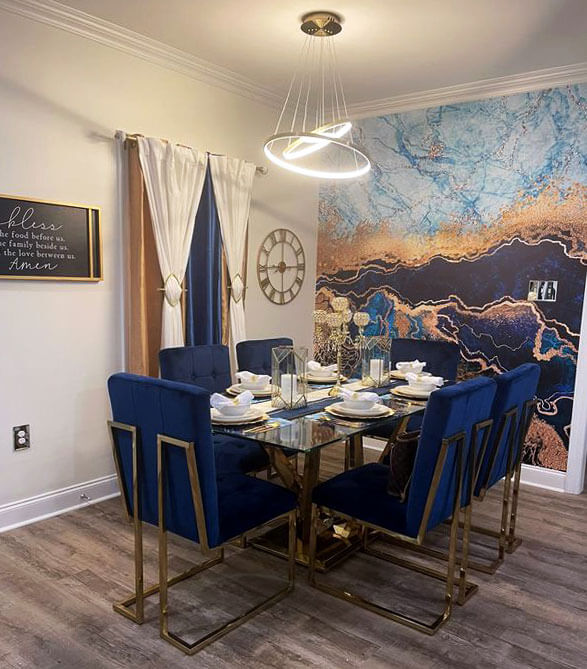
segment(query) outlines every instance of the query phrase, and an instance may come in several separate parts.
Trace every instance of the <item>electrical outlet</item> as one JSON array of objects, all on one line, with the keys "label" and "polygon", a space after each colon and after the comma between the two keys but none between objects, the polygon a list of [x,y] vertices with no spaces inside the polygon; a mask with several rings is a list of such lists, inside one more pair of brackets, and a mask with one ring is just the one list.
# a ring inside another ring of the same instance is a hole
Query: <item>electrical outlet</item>
[{"label": "electrical outlet", "polygon": [[18,451],[30,448],[30,425],[27,424],[13,427],[13,445],[14,451]]}]

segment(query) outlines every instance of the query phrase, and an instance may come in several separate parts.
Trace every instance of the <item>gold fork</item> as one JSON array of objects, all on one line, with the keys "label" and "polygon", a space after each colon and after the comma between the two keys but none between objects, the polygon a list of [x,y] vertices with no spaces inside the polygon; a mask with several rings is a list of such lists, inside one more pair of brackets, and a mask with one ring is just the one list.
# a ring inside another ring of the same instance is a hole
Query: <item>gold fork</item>
[{"label": "gold fork", "polygon": [[280,422],[273,422],[265,423],[265,424],[243,430],[243,434],[254,434],[270,430],[280,425]]}]

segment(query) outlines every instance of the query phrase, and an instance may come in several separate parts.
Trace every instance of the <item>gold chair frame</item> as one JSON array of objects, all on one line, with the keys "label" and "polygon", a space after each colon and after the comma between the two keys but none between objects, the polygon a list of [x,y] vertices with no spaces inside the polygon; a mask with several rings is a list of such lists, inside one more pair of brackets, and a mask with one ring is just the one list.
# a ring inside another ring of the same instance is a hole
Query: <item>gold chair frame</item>
[{"label": "gold chair frame", "polygon": [[[521,418],[523,426],[518,438],[516,458],[514,462],[515,439],[518,409],[514,406],[503,414],[492,447],[489,469],[487,476],[489,480],[495,464],[499,445],[506,430],[509,444],[501,507],[500,528],[497,530],[480,525],[470,525],[469,529],[471,533],[484,535],[497,539],[497,556],[491,560],[483,562],[469,558],[468,567],[473,570],[492,575],[498,570],[504,561],[506,553],[513,553],[521,543],[521,539],[515,536],[515,529],[517,518],[523,447],[537,400],[528,400],[524,405]],[[448,552],[444,550],[422,545],[409,547],[413,550],[441,560],[448,560]],[[486,430],[484,442],[478,454],[474,483],[475,489],[487,446],[489,430]],[[479,502],[483,501],[487,492],[483,487],[475,498]],[[465,527],[461,521],[460,528]],[[459,604],[464,603],[459,599]]]},{"label": "gold chair frame", "polygon": [[[464,469],[463,464],[463,454],[467,434],[460,432],[450,437],[444,438],[436,461],[431,485],[427,497],[417,537],[410,537],[347,515],[321,505],[313,503],[310,540],[309,582],[314,587],[327,593],[429,635],[433,635],[451,617],[454,596],[455,570],[457,566],[458,532]],[[443,611],[437,615],[432,623],[427,623],[378,604],[353,593],[346,589],[342,589],[317,581],[315,567],[317,536],[320,511],[342,518],[363,528],[363,542],[362,551],[368,554],[439,580],[445,582],[445,605]],[[455,495],[451,525],[448,564],[446,574],[430,568],[378,550],[371,547],[368,530],[374,530],[377,538],[381,535],[390,537],[404,545],[421,545],[426,534],[429,519],[437,493],[448,452],[451,447],[456,448],[457,488]],[[467,581],[467,571],[470,516],[470,504],[465,511],[465,519],[458,581],[459,597],[463,599],[470,597],[476,590],[478,586]],[[470,457],[470,477],[474,475],[475,459]]]},{"label": "gold chair frame", "polygon": [[[146,598],[160,592],[159,623],[161,637],[188,655],[192,655],[283,598],[293,590],[295,582],[296,509],[271,519],[270,523],[288,518],[289,525],[288,584],[258,604],[197,640],[191,643],[169,630],[168,588],[222,562],[224,558],[224,547],[238,537],[232,538],[211,550],[208,541],[204,510],[195,455],[195,443],[157,434],[158,488],[159,542],[159,583],[144,588],[144,575],[142,523],[139,512],[139,494],[138,475],[140,451],[138,444],[136,426],[108,420],[109,431],[117,475],[122,497],[123,506],[127,519],[134,524],[134,558],[135,574],[133,595],[113,604],[113,610],[138,624],[144,623],[144,602]],[[213,555],[210,559],[170,578],[168,573],[167,532],[164,521],[164,446],[180,447],[185,450],[187,466],[201,550],[204,556]],[[132,460],[133,464],[132,485],[133,512],[131,515],[128,494],[123,484],[121,463],[115,435],[115,430],[122,430],[131,434]],[[247,531],[253,531],[269,523],[265,523]]]},{"label": "gold chair frame", "polygon": [[[470,528],[474,532],[498,539],[498,556],[488,564],[470,563],[471,568],[489,574],[494,574],[504,561],[506,553],[512,554],[522,544],[522,539],[515,535],[519,497],[522,461],[524,445],[537,402],[535,399],[525,401],[520,419],[520,430],[517,445],[515,441],[516,421],[510,419],[510,431],[507,438],[510,442],[502,500],[502,509],[500,529],[496,530],[482,526],[475,525]],[[495,443],[499,445],[505,425],[501,425]],[[482,502],[487,491],[484,487],[476,499]],[[517,408],[513,407],[504,416],[502,420],[505,424],[505,418],[514,411],[517,418]],[[493,467],[496,454],[495,453],[491,462],[490,474]],[[517,451],[514,460],[514,449],[515,445]]]}]

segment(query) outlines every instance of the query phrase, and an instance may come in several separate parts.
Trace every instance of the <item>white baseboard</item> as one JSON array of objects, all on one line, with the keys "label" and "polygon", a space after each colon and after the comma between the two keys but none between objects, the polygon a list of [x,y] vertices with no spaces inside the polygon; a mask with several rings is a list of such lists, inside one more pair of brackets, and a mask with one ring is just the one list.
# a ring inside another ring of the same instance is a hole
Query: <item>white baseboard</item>
[{"label": "white baseboard", "polygon": [[567,475],[566,472],[529,465],[522,464],[521,482],[525,484],[543,488],[559,492],[565,492],[565,487]]},{"label": "white baseboard", "polygon": [[120,495],[116,474],[106,476],[26,499],[0,506],[0,533],[28,524],[83,507]]}]

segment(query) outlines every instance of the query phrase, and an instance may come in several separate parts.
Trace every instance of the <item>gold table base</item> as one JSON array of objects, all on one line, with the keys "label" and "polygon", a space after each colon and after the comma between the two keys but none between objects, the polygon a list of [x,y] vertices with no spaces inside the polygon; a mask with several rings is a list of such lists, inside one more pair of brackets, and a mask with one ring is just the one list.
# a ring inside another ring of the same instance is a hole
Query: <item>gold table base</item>
[{"label": "gold table base", "polygon": [[[345,540],[336,537],[334,531],[326,535],[322,534],[318,538],[316,565],[317,570],[324,573],[350,556],[361,548],[361,541],[359,536],[353,536]],[[248,544],[258,549],[284,559],[288,558],[288,528],[286,523],[272,528],[266,533],[247,540]],[[309,547],[299,538],[296,553],[296,561],[300,566],[309,567]]]}]

